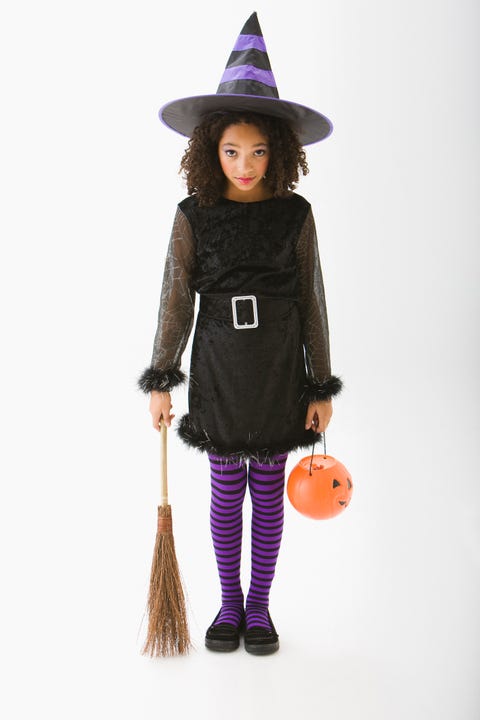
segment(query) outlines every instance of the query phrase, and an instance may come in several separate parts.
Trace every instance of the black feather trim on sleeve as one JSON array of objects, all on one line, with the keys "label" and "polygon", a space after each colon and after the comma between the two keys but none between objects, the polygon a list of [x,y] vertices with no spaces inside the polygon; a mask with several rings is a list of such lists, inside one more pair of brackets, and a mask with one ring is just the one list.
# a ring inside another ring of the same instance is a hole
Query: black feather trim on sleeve
[{"label": "black feather trim on sleeve", "polygon": [[332,375],[320,382],[313,380],[308,380],[305,388],[307,399],[311,402],[329,400],[334,396],[341,392],[343,385],[342,381],[339,377]]},{"label": "black feather trim on sleeve", "polygon": [[179,369],[171,369],[164,371],[158,370],[149,366],[144,371],[137,382],[139,389],[146,393],[153,391],[165,392],[169,392],[175,387],[185,382],[186,378],[185,374]]}]

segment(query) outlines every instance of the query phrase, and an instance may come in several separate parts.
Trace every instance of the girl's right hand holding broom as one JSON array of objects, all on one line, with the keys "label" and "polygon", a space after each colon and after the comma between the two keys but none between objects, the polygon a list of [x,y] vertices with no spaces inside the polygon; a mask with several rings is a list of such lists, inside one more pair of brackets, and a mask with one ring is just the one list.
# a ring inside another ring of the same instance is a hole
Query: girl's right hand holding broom
[{"label": "girl's right hand holding broom", "polygon": [[152,416],[153,427],[158,431],[160,431],[160,420],[163,420],[166,426],[170,427],[172,421],[175,416],[171,412],[172,406],[170,393],[167,392],[151,391],[150,398],[150,403],[149,410]]}]

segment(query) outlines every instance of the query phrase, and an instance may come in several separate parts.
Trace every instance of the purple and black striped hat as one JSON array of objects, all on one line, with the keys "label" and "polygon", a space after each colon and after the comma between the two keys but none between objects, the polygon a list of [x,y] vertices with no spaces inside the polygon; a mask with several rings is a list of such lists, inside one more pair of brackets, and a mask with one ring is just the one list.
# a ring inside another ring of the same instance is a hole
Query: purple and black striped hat
[{"label": "purple and black striped hat", "polygon": [[302,145],[308,145],[324,139],[329,136],[333,128],[332,124],[327,117],[312,109],[296,103],[280,99],[261,30],[256,13],[253,13],[245,24],[235,44],[220,82],[216,94],[178,99],[165,104],[159,111],[160,118],[168,127],[185,136],[190,137],[205,115],[219,111],[247,111],[276,116],[289,120],[296,131]]}]

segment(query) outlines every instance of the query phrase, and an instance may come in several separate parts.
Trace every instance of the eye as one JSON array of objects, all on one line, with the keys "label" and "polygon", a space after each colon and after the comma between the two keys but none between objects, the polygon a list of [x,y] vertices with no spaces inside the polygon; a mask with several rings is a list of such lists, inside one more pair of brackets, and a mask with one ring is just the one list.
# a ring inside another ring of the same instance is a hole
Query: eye
[{"label": "eye", "polygon": [[232,149],[228,149],[224,151],[226,152],[224,153],[228,156],[226,157],[234,157],[236,153],[236,151]]},{"label": "eye", "polygon": [[266,150],[264,149],[260,149],[256,150],[255,153],[254,153],[256,157],[261,157],[265,156],[266,152]]},{"label": "eye", "polygon": [[341,485],[340,484],[335,478],[333,481],[333,483],[332,487],[335,488]]},{"label": "eye", "polygon": [[351,478],[347,478],[347,483],[348,489],[351,489],[352,487],[352,483],[350,479]]}]

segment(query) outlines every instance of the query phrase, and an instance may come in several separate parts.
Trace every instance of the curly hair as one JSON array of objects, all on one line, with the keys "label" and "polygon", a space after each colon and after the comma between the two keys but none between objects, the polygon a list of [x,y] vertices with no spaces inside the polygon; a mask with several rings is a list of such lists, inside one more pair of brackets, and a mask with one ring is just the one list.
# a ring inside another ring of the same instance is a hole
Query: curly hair
[{"label": "curly hair", "polygon": [[270,150],[270,157],[267,176],[265,182],[274,197],[286,197],[294,190],[299,180],[299,169],[304,176],[309,172],[305,153],[294,130],[286,120],[277,117],[247,112],[216,112],[206,116],[194,130],[180,164],[180,169],[186,182],[189,195],[196,194],[200,206],[213,206],[225,193],[226,179],[223,173],[218,156],[218,144],[227,127],[241,123],[254,124],[268,139]]}]

